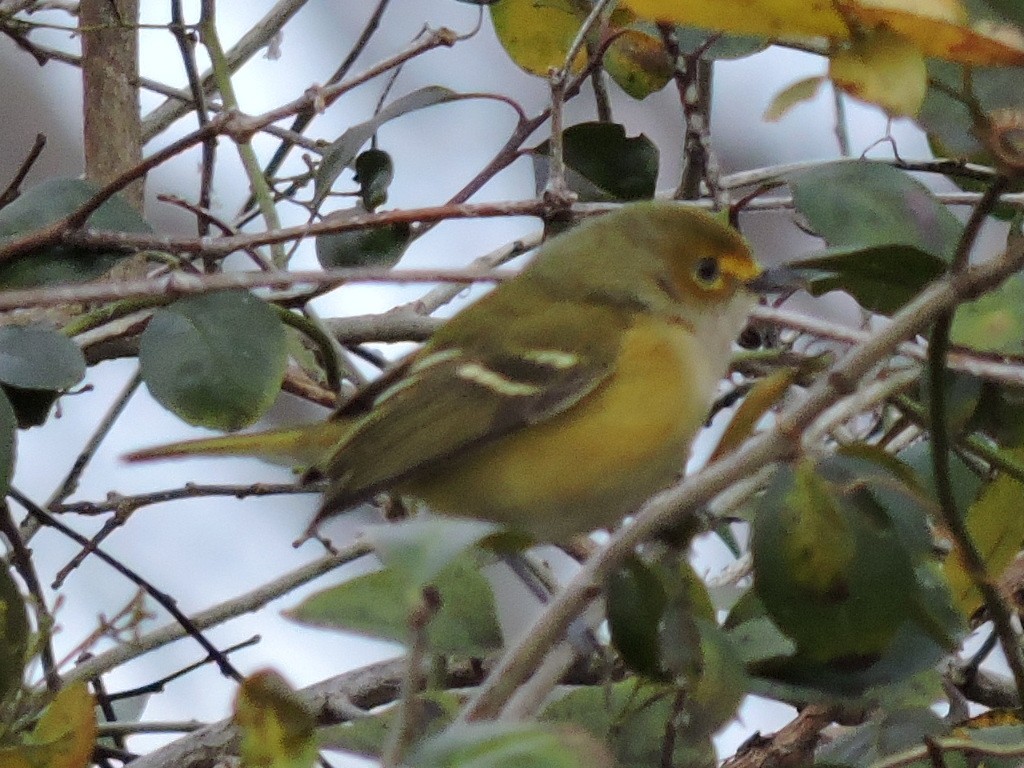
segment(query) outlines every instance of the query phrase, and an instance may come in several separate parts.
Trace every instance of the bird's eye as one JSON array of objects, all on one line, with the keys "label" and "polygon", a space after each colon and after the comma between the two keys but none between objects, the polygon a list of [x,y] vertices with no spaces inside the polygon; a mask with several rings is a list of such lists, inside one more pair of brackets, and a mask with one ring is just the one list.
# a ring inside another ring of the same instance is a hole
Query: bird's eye
[{"label": "bird's eye", "polygon": [[709,286],[714,284],[720,278],[720,267],[718,259],[714,257],[703,257],[697,263],[694,273],[697,280],[701,283]]}]

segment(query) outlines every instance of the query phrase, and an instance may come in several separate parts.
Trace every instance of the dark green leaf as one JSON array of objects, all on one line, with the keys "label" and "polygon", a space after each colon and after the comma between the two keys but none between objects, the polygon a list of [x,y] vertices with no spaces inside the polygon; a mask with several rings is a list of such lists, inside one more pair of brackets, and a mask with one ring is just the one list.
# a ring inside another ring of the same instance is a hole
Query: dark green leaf
[{"label": "dark green leaf", "polygon": [[[315,238],[315,249],[318,262],[325,268],[364,267],[390,268],[400,260],[411,241],[411,229],[409,223],[397,222],[392,224],[333,233],[318,234]],[[334,212],[325,216],[324,221],[345,221],[357,216],[365,215],[367,211],[360,204],[352,208]]]},{"label": "dark green leaf", "polygon": [[287,362],[287,339],[283,326],[274,310],[260,299],[245,291],[226,291],[182,299],[156,312],[141,338],[139,355],[142,377],[154,397],[164,406],[189,423],[224,430],[235,430],[253,423],[268,409],[278,395]]},{"label": "dark green leaf", "polygon": [[345,168],[352,164],[360,150],[384,123],[410,112],[434,105],[460,99],[460,95],[446,88],[439,86],[428,86],[397,99],[379,112],[371,119],[351,127],[328,147],[317,170],[314,182],[314,194],[312,205],[316,209],[327,196],[333,184]]},{"label": "dark green leaf", "polygon": [[[421,588],[404,580],[398,571],[383,569],[356,578],[308,597],[287,615],[298,621],[312,625],[345,630],[403,643],[409,640],[411,611],[421,602]],[[501,636],[492,591],[471,558],[467,556],[456,560],[443,569],[432,582],[439,595],[440,609],[427,625],[426,640],[432,652],[466,657],[483,655],[501,647]]]},{"label": "dark green leaf", "polygon": [[946,266],[938,257],[909,245],[881,245],[870,247],[842,247],[830,248],[820,255],[794,262],[787,266],[808,276],[808,290],[816,297],[833,290],[842,290],[851,294],[865,309],[882,314],[892,314],[912,298],[926,285],[942,274]]},{"label": "dark green leaf", "polygon": [[0,388],[3,392],[7,403],[12,408],[15,415],[17,428],[24,429],[41,426],[47,421],[52,407],[62,393],[54,390],[46,390],[26,389],[0,384]]},{"label": "dark green leaf", "polygon": [[658,576],[636,557],[631,557],[609,579],[606,586],[606,608],[612,644],[627,665],[639,674],[657,679],[663,676],[660,654],[660,624],[666,604],[665,591]]},{"label": "dark green leaf", "polygon": [[[603,201],[647,199],[653,197],[658,173],[658,149],[644,134],[627,139],[624,126],[613,123],[594,122],[577,124],[566,129],[563,134],[563,154],[566,167],[566,180],[570,188],[579,195],[581,201]],[[538,191],[542,190],[548,180],[550,161],[548,156],[550,144],[546,141],[531,151]]]},{"label": "dark green leaf", "polygon": [[[113,250],[91,250],[62,246],[39,250],[0,265],[0,288],[21,288],[63,282],[80,282],[100,276],[129,253]],[[38,230],[57,221],[78,209],[101,188],[95,183],[79,179],[56,178],[48,180],[23,192],[20,197],[0,210],[0,246],[6,240]],[[152,231],[147,222],[119,196],[115,195],[104,203],[87,221],[87,226],[96,229],[135,233],[147,233]]]},{"label": "dark green leaf", "polygon": [[51,390],[64,390],[80,382],[85,375],[86,364],[80,349],[66,336],[57,331],[42,327],[0,326],[0,382],[24,389]]},{"label": "dark green leaf", "polygon": [[815,762],[821,761],[858,766],[868,766],[886,757],[921,744],[924,739],[936,737],[948,733],[949,727],[942,719],[926,708],[906,710],[880,711],[864,724],[846,731],[833,740],[825,744],[816,756]]},{"label": "dark green leaf", "polygon": [[17,416],[6,394],[0,391],[0,491],[5,497],[9,488],[14,469],[16,450],[16,439],[18,424]]},{"label": "dark green leaf", "polygon": [[356,157],[354,165],[355,171],[354,180],[360,185],[360,196],[365,210],[372,211],[387,200],[387,191],[393,178],[394,172],[392,159],[387,152],[377,149],[370,149],[361,153]]},{"label": "dark green leaf", "polygon": [[0,572],[0,705],[21,685],[24,672],[30,629],[25,603],[16,583],[6,567],[1,567]]},{"label": "dark green leaf", "polygon": [[680,51],[683,55],[692,55],[701,52],[701,58],[709,61],[718,60],[730,60],[749,56],[767,48],[768,42],[764,38],[716,33],[711,34],[707,30],[691,27],[682,27],[676,26],[675,30]]},{"label": "dark green leaf", "polygon": [[954,253],[963,226],[924,186],[905,173],[883,163],[857,161],[832,163],[795,174],[790,178],[796,208],[807,220],[812,230],[825,239],[830,246],[853,250],[895,245],[911,246],[948,262]]}]

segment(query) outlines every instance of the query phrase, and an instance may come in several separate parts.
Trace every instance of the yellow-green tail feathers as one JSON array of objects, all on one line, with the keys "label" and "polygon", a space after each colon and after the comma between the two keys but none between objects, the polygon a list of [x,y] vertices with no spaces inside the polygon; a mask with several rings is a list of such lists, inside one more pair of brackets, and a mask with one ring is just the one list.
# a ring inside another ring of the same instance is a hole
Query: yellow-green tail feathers
[{"label": "yellow-green tail feathers", "polygon": [[254,433],[239,434],[189,440],[141,449],[125,455],[124,460],[133,462],[173,458],[186,458],[200,456],[254,456],[272,463],[291,467],[308,468],[315,465],[330,451],[343,441],[350,428],[350,422],[329,420],[324,422]]}]

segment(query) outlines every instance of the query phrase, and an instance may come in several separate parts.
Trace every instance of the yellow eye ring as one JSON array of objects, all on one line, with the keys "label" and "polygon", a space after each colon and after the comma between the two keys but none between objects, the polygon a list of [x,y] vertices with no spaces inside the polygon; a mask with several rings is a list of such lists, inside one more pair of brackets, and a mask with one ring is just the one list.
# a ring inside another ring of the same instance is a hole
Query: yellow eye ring
[{"label": "yellow eye ring", "polygon": [[694,277],[698,283],[706,287],[713,287],[721,281],[721,270],[718,258],[711,256],[707,256],[699,259],[693,273]]}]

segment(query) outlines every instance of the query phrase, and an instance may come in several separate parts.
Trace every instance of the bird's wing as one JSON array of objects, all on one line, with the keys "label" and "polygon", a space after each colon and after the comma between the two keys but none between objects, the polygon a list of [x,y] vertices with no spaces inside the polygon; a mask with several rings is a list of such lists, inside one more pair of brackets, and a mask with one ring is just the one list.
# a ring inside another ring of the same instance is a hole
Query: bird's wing
[{"label": "bird's wing", "polygon": [[557,304],[523,317],[511,312],[497,342],[483,338],[444,339],[413,357],[393,383],[378,394],[370,411],[331,456],[313,474],[331,480],[318,520],[337,513],[382,490],[402,482],[408,476],[510,432],[564,411],[596,388],[613,370],[624,321],[622,315],[597,306]]}]

